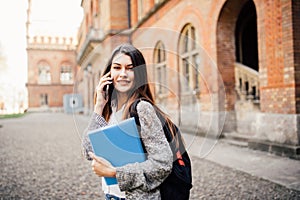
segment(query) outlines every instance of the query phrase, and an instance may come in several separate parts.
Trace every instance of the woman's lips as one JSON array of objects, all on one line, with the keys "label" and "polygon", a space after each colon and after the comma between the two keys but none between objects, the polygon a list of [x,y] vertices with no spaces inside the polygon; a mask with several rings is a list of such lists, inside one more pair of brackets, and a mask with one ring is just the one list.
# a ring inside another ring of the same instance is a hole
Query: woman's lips
[{"label": "woman's lips", "polygon": [[126,85],[130,83],[130,81],[126,80],[119,80],[116,82],[122,85]]}]

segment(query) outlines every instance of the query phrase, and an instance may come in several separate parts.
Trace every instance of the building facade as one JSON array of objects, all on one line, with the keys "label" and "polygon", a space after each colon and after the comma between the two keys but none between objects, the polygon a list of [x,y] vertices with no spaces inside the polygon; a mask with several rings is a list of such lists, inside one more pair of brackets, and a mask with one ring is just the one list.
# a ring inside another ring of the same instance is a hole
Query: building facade
[{"label": "building facade", "polygon": [[77,68],[75,56],[74,46],[70,45],[69,41],[64,41],[63,38],[45,38],[50,41],[45,41],[43,36],[39,37],[36,37],[27,44],[28,66],[28,80],[27,84],[28,94],[28,104],[29,110],[57,109],[60,110],[63,106],[63,95],[73,93],[74,87],[74,76],[76,76],[76,68]]},{"label": "building facade", "polygon": [[249,147],[265,150],[299,159],[300,125],[300,54],[299,50],[300,38],[300,1],[286,0],[221,0],[217,1],[195,0],[113,0],[109,1],[87,0],[82,0],[81,5],[84,11],[84,17],[78,34],[77,61],[81,68],[82,77],[75,89],[84,96],[85,110],[87,114],[93,112],[93,94],[104,66],[115,46],[123,42],[131,43],[142,51],[146,59],[151,85],[157,101],[181,127],[182,130],[216,138],[221,136],[245,142]]},{"label": "building facade", "polygon": [[29,32],[30,26],[31,0],[29,0],[28,3],[27,36],[27,48],[28,74],[27,88],[28,92],[28,109],[37,111],[46,110],[54,110],[61,111],[63,108],[63,99],[64,95],[74,93],[74,84],[77,70],[76,57],[76,46],[75,41],[71,36],[70,38],[62,37],[38,35]]}]

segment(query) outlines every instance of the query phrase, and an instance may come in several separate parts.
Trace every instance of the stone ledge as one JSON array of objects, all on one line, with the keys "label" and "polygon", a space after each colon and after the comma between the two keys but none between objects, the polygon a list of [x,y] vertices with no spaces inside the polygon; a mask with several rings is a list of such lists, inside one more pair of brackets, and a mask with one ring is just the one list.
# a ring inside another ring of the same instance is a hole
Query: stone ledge
[{"label": "stone ledge", "polygon": [[300,160],[300,146],[298,145],[291,145],[275,143],[264,141],[253,140],[249,140],[248,143],[248,147],[251,149],[265,151],[272,153],[276,155],[287,157],[298,160]]},{"label": "stone ledge", "polygon": [[244,147],[248,147],[248,142],[252,137],[247,136],[233,132],[227,133],[229,132],[227,132],[223,133],[224,136],[223,141],[227,142],[227,143],[237,146]]},{"label": "stone ledge", "polygon": [[236,132],[229,132],[231,133],[226,132],[222,134],[224,135],[224,137],[228,139],[236,140],[238,141],[247,142],[252,139],[253,139],[253,137],[245,135],[240,134]]}]

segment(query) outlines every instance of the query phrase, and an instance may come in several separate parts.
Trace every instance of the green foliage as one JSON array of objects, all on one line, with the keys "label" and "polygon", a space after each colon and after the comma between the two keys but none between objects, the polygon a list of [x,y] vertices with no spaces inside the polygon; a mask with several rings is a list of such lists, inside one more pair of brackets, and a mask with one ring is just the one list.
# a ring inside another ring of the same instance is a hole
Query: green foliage
[{"label": "green foliage", "polygon": [[21,117],[25,115],[25,113],[20,113],[18,114],[8,114],[0,115],[0,119],[17,118]]}]

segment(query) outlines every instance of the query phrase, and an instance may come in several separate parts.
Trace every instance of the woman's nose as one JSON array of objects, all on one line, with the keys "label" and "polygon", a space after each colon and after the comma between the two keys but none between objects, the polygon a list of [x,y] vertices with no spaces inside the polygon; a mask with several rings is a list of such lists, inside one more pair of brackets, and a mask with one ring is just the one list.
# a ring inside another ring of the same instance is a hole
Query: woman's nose
[{"label": "woman's nose", "polygon": [[127,77],[127,75],[126,68],[124,67],[122,67],[120,73],[121,74],[119,76],[123,77]]}]

